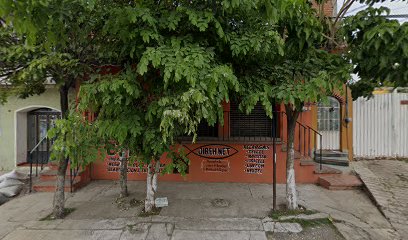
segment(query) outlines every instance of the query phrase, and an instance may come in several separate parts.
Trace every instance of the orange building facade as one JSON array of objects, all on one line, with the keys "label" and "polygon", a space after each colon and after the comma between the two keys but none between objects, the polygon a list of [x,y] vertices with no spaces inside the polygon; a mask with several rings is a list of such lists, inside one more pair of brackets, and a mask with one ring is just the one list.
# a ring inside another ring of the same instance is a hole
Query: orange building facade
[{"label": "orange building facade", "polygon": [[[273,183],[273,157],[276,152],[276,163],[277,183],[286,183],[287,133],[287,121],[283,104],[277,104],[274,109],[275,113],[273,119],[268,118],[260,105],[255,108],[254,112],[247,116],[237,111],[237,104],[231,103],[224,103],[224,125],[219,125],[215,127],[203,126],[199,127],[198,140],[193,144],[189,138],[184,138],[178,146],[184,149],[190,161],[187,174],[182,177],[179,173],[161,175],[159,179],[167,181],[208,182],[232,182]],[[320,151],[332,151],[336,153],[343,153],[348,157],[347,162],[353,158],[352,147],[352,102],[350,90],[346,86],[341,90],[329,97],[329,103],[306,103],[296,125],[295,138],[295,169],[296,183],[316,183],[320,174],[329,174],[320,165],[321,155],[317,157]],[[120,162],[117,155],[107,155],[104,159],[93,163],[91,169],[91,179],[118,179]],[[128,170],[128,180],[146,180],[146,168],[141,167],[135,162]],[[336,1],[327,1],[320,10],[327,16],[332,16],[336,6]],[[169,161],[164,154],[160,160],[164,164]],[[275,148],[273,143],[275,139]]]},{"label": "orange building facade", "polygon": [[[273,183],[273,161],[274,149],[273,138],[275,143],[277,182],[283,184],[286,180],[287,132],[286,118],[283,105],[276,105],[273,121],[262,111],[262,106],[258,105],[251,114],[245,116],[237,110],[236,104],[226,103],[224,107],[224,125],[219,125],[215,127],[205,126],[199,130],[199,136],[196,143],[192,143],[189,138],[183,139],[178,147],[183,148],[190,161],[187,173],[184,177],[177,173],[160,175],[161,180],[168,181],[209,182],[236,182],[259,183]],[[315,151],[319,149],[318,142],[319,134],[317,130],[317,119],[316,114],[318,106],[314,104],[306,104],[298,120],[295,135],[295,164],[296,182],[301,183],[316,183],[320,172],[320,164],[314,161]],[[104,160],[93,163],[91,169],[91,179],[119,179],[120,162],[117,155],[105,155]],[[146,180],[146,168],[134,163],[128,169],[128,180]],[[161,159],[162,165],[169,161],[164,154]],[[205,136],[200,137],[200,130]],[[211,134],[207,133],[212,130]]]}]

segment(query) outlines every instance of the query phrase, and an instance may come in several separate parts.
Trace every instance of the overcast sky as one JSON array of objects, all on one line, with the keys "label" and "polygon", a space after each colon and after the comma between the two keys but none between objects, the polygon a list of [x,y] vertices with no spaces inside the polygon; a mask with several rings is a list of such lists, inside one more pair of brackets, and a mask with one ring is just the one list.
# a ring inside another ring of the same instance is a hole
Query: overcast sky
[{"label": "overcast sky", "polygon": [[[393,15],[397,15],[408,14],[408,2],[407,0],[403,1],[400,0],[392,1],[392,2],[389,0],[382,3],[380,3],[374,4],[374,7],[384,6],[390,9],[391,10],[390,14]],[[367,6],[358,2],[356,2],[351,7],[346,15],[352,15],[363,9],[367,7]],[[339,10],[343,4],[344,0],[337,0],[337,4],[338,4],[337,10]],[[408,17],[403,17],[405,18],[399,18],[397,19],[403,22],[404,22],[408,21]]]}]

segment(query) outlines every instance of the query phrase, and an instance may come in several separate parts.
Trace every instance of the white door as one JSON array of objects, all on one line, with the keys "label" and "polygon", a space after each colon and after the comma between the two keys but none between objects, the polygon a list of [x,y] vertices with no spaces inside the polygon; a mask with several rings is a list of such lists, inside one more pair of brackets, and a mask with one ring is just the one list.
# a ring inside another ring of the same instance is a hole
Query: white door
[{"label": "white door", "polygon": [[[318,132],[322,134],[322,149],[333,150],[340,150],[340,129],[341,125],[340,114],[340,104],[338,100],[333,97],[329,97],[329,103],[318,102]],[[318,137],[317,142],[317,148],[320,149],[320,137]]]}]

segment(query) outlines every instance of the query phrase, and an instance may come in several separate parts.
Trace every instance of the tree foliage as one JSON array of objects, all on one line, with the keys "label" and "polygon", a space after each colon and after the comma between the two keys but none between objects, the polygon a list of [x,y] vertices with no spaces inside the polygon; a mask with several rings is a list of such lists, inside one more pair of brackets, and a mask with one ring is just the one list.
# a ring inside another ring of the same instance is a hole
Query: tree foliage
[{"label": "tree foliage", "polygon": [[13,87],[1,92],[3,96],[12,93],[16,93],[23,98],[36,94],[42,93],[45,89],[46,80],[51,79],[59,86],[65,85],[67,89],[74,85],[76,78],[80,77],[89,72],[92,64],[96,64],[105,59],[97,55],[98,39],[96,33],[103,18],[103,7],[96,8],[92,7],[92,1],[23,1],[19,2],[3,1],[0,4],[0,15],[2,22],[0,41],[5,43],[0,48],[0,73],[7,78],[7,84]]},{"label": "tree foliage", "polygon": [[81,159],[81,161],[71,161],[72,168],[80,167],[84,168],[90,163],[95,162],[95,157],[100,154],[100,150],[104,147],[96,136],[94,128],[90,127],[90,123],[86,121],[82,114],[72,108],[65,119],[56,120],[55,126],[48,131],[47,137],[53,140],[51,155],[51,160],[68,159],[66,158]]},{"label": "tree foliage", "polygon": [[114,74],[97,75],[91,76],[91,80],[83,82],[81,88],[79,109],[97,113],[97,120],[90,126],[96,129],[99,138],[106,142],[112,140],[129,150],[136,160],[150,167],[160,161],[160,157],[165,153],[173,160],[164,168],[164,172],[172,172],[174,167],[183,174],[188,162],[182,152],[176,153],[172,147],[177,137],[186,134],[196,136],[196,129],[199,123],[204,120],[211,125],[223,120],[222,101],[229,101],[230,93],[239,91],[237,75],[241,74],[234,69],[233,65],[245,59],[254,59],[282,53],[282,40],[267,16],[268,5],[266,1],[180,1],[176,3],[172,1],[139,1],[139,2],[119,4],[112,8],[106,16],[102,31],[110,46],[100,47],[120,71]]},{"label": "tree foliage", "polygon": [[[170,152],[176,137],[185,134],[196,136],[197,125],[205,119],[210,125],[223,120],[222,100],[229,101],[231,94],[240,97],[242,109],[249,113],[259,100],[272,118],[272,103],[282,102],[293,111],[300,111],[305,101],[317,101],[327,95],[341,82],[345,67],[341,57],[324,50],[324,28],[310,4],[302,0],[278,1],[257,0],[189,1],[86,1],[77,0],[73,1],[49,1],[12,3],[4,4],[2,14],[13,20],[13,27],[16,34],[25,38],[23,46],[34,47],[40,54],[28,54],[33,59],[28,62],[34,66],[47,66],[38,81],[49,75],[53,67],[59,67],[53,72],[69,74],[71,80],[79,77],[82,81],[78,110],[97,113],[97,120],[91,124],[83,123],[77,113],[60,123],[60,130],[55,130],[61,141],[75,141],[83,137],[83,144],[67,144],[67,149],[57,144],[55,149],[79,164],[89,158],[78,157],[92,140],[87,138],[92,132],[96,133],[95,138],[102,140],[102,145],[112,140],[132,152],[137,160],[147,164],[154,160],[158,160],[163,153]],[[74,133],[89,132],[73,137],[67,134],[66,129],[71,129]],[[62,58],[60,65],[51,61],[53,55]],[[165,171],[170,171],[172,167],[184,168],[173,161]],[[119,72],[104,71],[112,64]],[[66,79],[56,74],[57,81]],[[80,128],[74,131],[73,126],[80,124]],[[34,64],[38,58],[42,64]],[[169,154],[176,159],[181,156]],[[27,16],[20,19],[14,16]]]},{"label": "tree foliage", "polygon": [[286,191],[287,207],[291,209],[298,208],[295,184],[294,159],[294,138],[296,122],[304,104],[308,102],[314,102],[323,101],[336,90],[341,89],[342,84],[346,82],[349,76],[349,64],[340,53],[333,52],[331,48],[327,48],[327,28],[317,12],[310,4],[304,1],[290,0],[292,1],[275,1],[276,6],[279,6],[279,16],[273,24],[275,32],[280,36],[280,54],[270,53],[255,59],[246,59],[234,66],[243,74],[239,76],[241,90],[240,95],[241,102],[240,109],[250,114],[256,103],[261,102],[268,115],[273,118],[273,104],[280,103],[285,104],[288,136],[284,136],[287,141],[288,148],[286,162]]},{"label": "tree foliage", "polygon": [[[78,79],[87,76],[92,70],[94,65],[98,65],[107,59],[99,50],[102,34],[97,34],[101,29],[101,24],[104,20],[104,8],[111,6],[110,1],[102,1],[96,6],[94,1],[82,1],[78,0],[68,1],[56,0],[58,1],[45,0],[43,1],[0,1],[0,42],[6,43],[0,47],[0,80],[2,84],[0,88],[0,99],[3,103],[9,95],[14,94],[24,98],[36,94],[40,94],[46,90],[45,85],[51,82],[55,84],[60,93],[61,110],[63,118],[68,118],[68,93]],[[72,149],[65,153],[56,154],[61,157],[58,161],[58,169],[56,190],[54,200],[54,216],[61,219],[64,214],[64,189],[67,160],[63,156],[73,152],[79,152]],[[59,137],[64,140],[72,139],[69,132],[61,130]],[[63,150],[68,150],[68,148],[59,148]]]},{"label": "tree foliage", "polygon": [[401,23],[393,19],[389,19],[385,17],[390,12],[386,7],[374,8],[370,7],[363,11],[361,11],[354,16],[347,18],[343,23],[342,29],[347,45],[347,56],[354,65],[354,73],[358,74],[360,80],[352,85],[352,89],[353,99],[362,96],[369,96],[375,87],[388,86],[408,86],[408,22]]},{"label": "tree foliage", "polygon": [[[5,84],[14,86],[2,92],[3,99],[11,93],[24,97],[44,92],[44,80],[51,77],[65,93],[78,80],[82,80],[78,108],[69,117],[58,122],[58,128],[50,134],[58,138],[54,148],[56,156],[72,158],[73,165],[85,165],[92,161],[91,154],[100,149],[89,147],[98,144],[103,146],[112,141],[130,151],[135,160],[147,164],[160,159],[164,152],[173,160],[164,170],[169,173],[176,167],[181,173],[186,168],[182,153],[176,153],[172,147],[178,136],[186,134],[196,136],[197,125],[203,120],[212,125],[223,120],[222,102],[233,97],[239,99],[241,110],[249,113],[259,101],[271,118],[274,103],[285,103],[288,116],[289,135],[293,135],[297,117],[305,102],[316,102],[324,99],[349,79],[349,72],[352,66],[362,79],[356,86],[371,87],[387,82],[399,86],[407,84],[407,25],[380,16],[385,9],[377,10],[370,8],[344,21],[340,31],[333,31],[330,26],[338,27],[337,23],[329,25],[330,19],[320,16],[308,1],[300,0],[243,0],[163,1],[141,0],[137,1],[107,0],[45,0],[41,1],[0,1],[1,28],[0,36],[0,78]],[[96,121],[91,124],[85,122],[81,113],[89,110],[97,115]],[[347,45],[346,51],[332,51],[343,44]],[[343,14],[355,0],[348,0]],[[381,0],[366,0],[370,5]]]},{"label": "tree foliage", "polygon": [[[281,37],[283,43],[282,47],[283,51],[283,55],[273,55],[268,58],[260,59],[253,62],[244,62],[247,73],[240,78],[240,82],[242,86],[242,103],[241,107],[249,112],[258,101],[262,103],[269,116],[272,116],[272,104],[277,103],[282,103],[287,105],[291,105],[294,109],[301,110],[305,102],[317,102],[329,95],[335,90],[340,88],[342,84],[348,79],[349,73],[349,66],[340,53],[329,51],[324,48],[327,40],[324,36],[326,30],[323,23],[318,19],[316,10],[310,5],[302,1],[282,1],[280,8],[282,17],[276,22],[276,30]],[[293,9],[298,9],[298,11],[293,11]]]}]

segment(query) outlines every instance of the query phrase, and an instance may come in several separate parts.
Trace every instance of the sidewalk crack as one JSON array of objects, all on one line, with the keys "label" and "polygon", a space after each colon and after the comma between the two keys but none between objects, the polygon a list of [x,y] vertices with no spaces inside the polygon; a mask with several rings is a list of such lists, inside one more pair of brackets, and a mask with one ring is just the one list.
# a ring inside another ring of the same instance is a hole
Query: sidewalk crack
[{"label": "sidewalk crack", "polygon": [[250,185],[247,185],[252,198],[254,198]]}]

